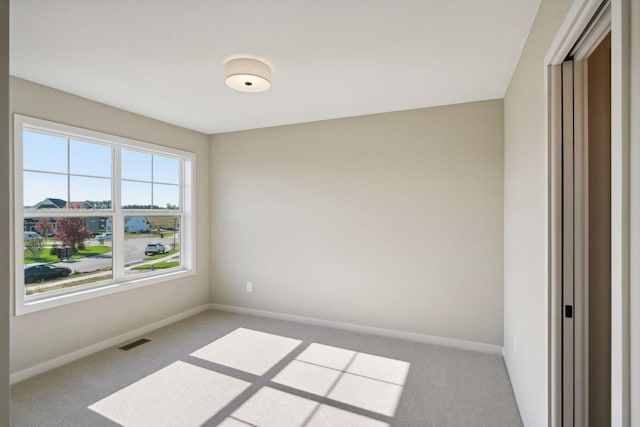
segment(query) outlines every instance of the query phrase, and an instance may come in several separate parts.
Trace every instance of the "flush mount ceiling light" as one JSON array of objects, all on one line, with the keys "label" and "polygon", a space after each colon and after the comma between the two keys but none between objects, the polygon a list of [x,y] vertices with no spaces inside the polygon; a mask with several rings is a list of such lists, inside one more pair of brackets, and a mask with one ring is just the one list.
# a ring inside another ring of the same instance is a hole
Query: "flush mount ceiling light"
[{"label": "flush mount ceiling light", "polygon": [[233,89],[244,92],[260,92],[268,90],[271,85],[270,81],[271,69],[268,64],[259,60],[251,58],[238,58],[227,61],[225,65],[226,77],[226,84]]}]

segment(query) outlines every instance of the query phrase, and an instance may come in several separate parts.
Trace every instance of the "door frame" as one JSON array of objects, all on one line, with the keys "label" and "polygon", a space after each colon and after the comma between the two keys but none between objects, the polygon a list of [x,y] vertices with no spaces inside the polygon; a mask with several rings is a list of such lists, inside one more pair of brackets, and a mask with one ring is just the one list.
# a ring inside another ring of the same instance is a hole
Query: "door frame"
[{"label": "door frame", "polygon": [[[562,108],[562,141],[561,145],[562,161],[562,215],[560,222],[562,236],[560,248],[562,252],[560,298],[553,307],[552,312],[559,314],[558,319],[562,324],[561,339],[562,356],[561,367],[562,383],[573,385],[561,391],[563,408],[572,407],[572,411],[563,410],[563,425],[588,427],[589,377],[589,251],[589,196],[588,187],[589,177],[587,101],[587,63],[583,60],[567,60],[561,64]],[[571,313],[566,315],[566,309],[570,309]]]},{"label": "door frame", "polygon": [[[611,0],[610,26],[612,37],[612,104],[612,138],[611,142],[612,158],[612,227],[611,231],[612,247],[612,330],[611,417],[612,425],[627,427],[631,425],[631,374],[634,373],[633,385],[636,399],[640,386],[640,376],[637,365],[631,370],[631,332],[636,337],[640,334],[637,329],[631,330],[630,313],[630,260],[632,256],[630,242],[630,208],[631,192],[630,141],[632,133],[636,138],[640,132],[637,124],[632,128],[630,89],[635,88],[634,94],[640,93],[637,82],[632,86],[631,69],[639,70],[638,58],[631,58],[630,39],[631,30],[638,34],[638,28],[630,24],[640,24],[640,12],[631,6],[632,0]],[[575,0],[545,58],[545,85],[547,89],[547,101],[549,213],[548,222],[548,259],[549,379],[549,426],[562,426],[562,219],[562,93],[560,66],[589,26],[600,9],[603,0]],[[640,233],[636,232],[637,236],[634,240],[638,248],[633,255],[633,259],[640,259]],[[640,308],[640,292],[634,292],[633,308]],[[634,171],[634,181],[640,185],[640,171]],[[640,210],[640,196],[632,200]],[[634,279],[640,279],[640,272],[634,271]],[[640,227],[640,219],[634,219],[634,224]],[[636,97],[633,104],[638,107],[640,103]],[[640,160],[640,155],[634,151],[635,156]],[[634,353],[640,349],[634,347]]]}]

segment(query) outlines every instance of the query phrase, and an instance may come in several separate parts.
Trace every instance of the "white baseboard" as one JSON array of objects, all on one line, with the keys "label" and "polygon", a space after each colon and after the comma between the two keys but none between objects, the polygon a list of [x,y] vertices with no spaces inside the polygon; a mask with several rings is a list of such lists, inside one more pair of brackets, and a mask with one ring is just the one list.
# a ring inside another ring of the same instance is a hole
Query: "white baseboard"
[{"label": "white baseboard", "polygon": [[511,387],[514,394],[514,396],[520,415],[524,427],[528,427],[529,426],[523,406],[521,405],[517,395],[513,386],[513,382],[511,380],[511,374],[509,371],[509,366],[506,362],[505,351],[503,347],[502,353],[503,359],[505,362],[505,366],[509,377],[511,382],[512,382]]},{"label": "white baseboard", "polygon": [[212,303],[211,308],[216,310],[267,317],[282,320],[292,321],[314,325],[358,332],[408,340],[424,343],[432,344],[461,349],[494,354],[502,354],[502,347],[500,346],[470,341],[428,335],[410,332],[353,324],[310,317],[287,314],[256,309]]},{"label": "white baseboard", "polygon": [[454,339],[389,329],[354,324],[309,317],[274,312],[249,308],[212,303],[202,305],[117,336],[69,353],[17,372],[10,375],[10,384],[14,384],[34,376],[122,343],[163,327],[210,309],[265,317],[358,332],[408,340],[474,351],[496,354],[502,354],[502,347],[494,345],[463,340]]},{"label": "white baseboard", "polygon": [[114,337],[86,347],[17,372],[10,375],[10,384],[14,384],[34,376],[64,365],[92,354],[117,345],[155,330],[179,321],[210,309],[210,304],[205,304],[186,311],[152,323],[129,332]]}]

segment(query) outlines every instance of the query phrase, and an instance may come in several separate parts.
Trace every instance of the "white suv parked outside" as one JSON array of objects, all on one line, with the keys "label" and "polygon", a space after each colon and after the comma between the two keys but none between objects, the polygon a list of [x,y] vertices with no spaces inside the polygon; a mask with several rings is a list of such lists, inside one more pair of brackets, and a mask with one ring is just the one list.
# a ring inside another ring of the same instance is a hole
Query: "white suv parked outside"
[{"label": "white suv parked outside", "polygon": [[161,243],[148,243],[145,248],[145,255],[161,254],[166,252],[166,247]]}]

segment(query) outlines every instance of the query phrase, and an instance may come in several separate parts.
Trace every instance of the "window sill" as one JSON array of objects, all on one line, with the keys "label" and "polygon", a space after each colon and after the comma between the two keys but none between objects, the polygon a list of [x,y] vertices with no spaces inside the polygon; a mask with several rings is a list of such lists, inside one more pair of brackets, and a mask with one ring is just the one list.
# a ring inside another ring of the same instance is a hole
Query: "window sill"
[{"label": "window sill", "polygon": [[103,286],[86,289],[80,289],[75,292],[48,296],[43,296],[31,300],[26,297],[24,303],[16,302],[15,316],[19,316],[48,309],[117,293],[123,292],[169,281],[181,279],[195,275],[195,270],[177,270],[164,274],[137,278],[114,283],[110,283]]}]

